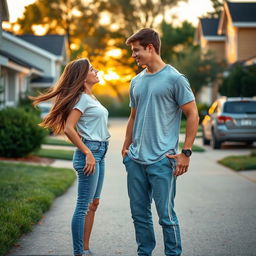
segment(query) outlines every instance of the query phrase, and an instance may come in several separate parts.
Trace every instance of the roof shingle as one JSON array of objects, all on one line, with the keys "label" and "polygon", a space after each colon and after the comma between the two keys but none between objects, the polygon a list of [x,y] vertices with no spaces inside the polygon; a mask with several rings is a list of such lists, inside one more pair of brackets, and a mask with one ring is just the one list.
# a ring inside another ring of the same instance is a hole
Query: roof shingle
[{"label": "roof shingle", "polygon": [[233,22],[256,22],[256,2],[227,2]]},{"label": "roof shingle", "polygon": [[17,37],[26,41],[43,49],[55,55],[60,56],[62,55],[62,53],[65,41],[65,36],[61,35],[51,35],[39,36],[26,34],[24,35],[18,35]]}]

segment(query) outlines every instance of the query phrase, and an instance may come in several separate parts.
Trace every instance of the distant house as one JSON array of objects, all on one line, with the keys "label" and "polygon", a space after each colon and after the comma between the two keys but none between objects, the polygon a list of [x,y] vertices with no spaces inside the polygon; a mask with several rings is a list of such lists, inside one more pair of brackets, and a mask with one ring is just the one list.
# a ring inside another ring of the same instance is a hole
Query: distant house
[{"label": "distant house", "polygon": [[224,34],[219,35],[218,33],[219,19],[217,18],[201,18],[200,17],[198,26],[196,30],[195,39],[196,43],[200,45],[202,50],[205,52],[209,51],[213,52],[213,53],[218,61],[223,61],[225,58],[225,40],[226,38]]},{"label": "distant house", "polygon": [[[220,61],[224,60],[228,66],[238,62],[246,65],[250,65],[256,62],[256,2],[235,2],[225,1],[223,10],[219,19],[205,18],[200,18],[198,26],[195,35],[195,42],[200,45],[203,52],[210,50],[215,54],[217,60]],[[217,82],[212,85],[208,85],[202,88],[199,98],[202,102],[210,103],[217,98],[218,82]]]},{"label": "distant house", "polygon": [[[36,88],[44,88],[51,87],[60,75],[62,66],[67,62],[67,45],[65,36],[57,35],[50,35],[42,36],[28,35],[16,36],[1,30],[0,33],[0,85],[3,89],[3,93],[0,93],[0,100],[1,104],[0,107],[11,106],[16,106],[18,103],[20,98],[24,96],[29,90]],[[8,20],[8,10],[6,0],[2,0],[0,5],[1,13],[1,25],[4,20]]]},{"label": "distant house", "polygon": [[226,34],[225,47],[225,54],[228,64],[232,64],[238,61],[242,61],[252,57],[252,56],[256,56],[256,49],[255,45],[256,37],[256,2],[225,2],[223,11],[221,15],[219,24],[218,29],[218,34]]}]

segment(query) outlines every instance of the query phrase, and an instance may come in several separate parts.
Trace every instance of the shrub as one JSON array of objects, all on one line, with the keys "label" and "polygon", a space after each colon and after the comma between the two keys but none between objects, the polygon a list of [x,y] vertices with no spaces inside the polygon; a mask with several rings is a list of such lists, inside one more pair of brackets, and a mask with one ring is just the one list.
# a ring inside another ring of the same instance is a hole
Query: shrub
[{"label": "shrub", "polygon": [[40,119],[34,114],[27,112],[23,109],[19,108],[7,108],[0,111],[0,156],[7,157],[21,157],[25,156],[35,150],[39,148],[43,140],[47,133],[44,129],[38,126]]},{"label": "shrub", "polygon": [[21,108],[25,110],[25,111],[36,115],[36,116],[40,117],[40,111],[37,107],[36,109],[32,104],[32,101],[27,97],[20,99],[19,102],[19,108]]}]

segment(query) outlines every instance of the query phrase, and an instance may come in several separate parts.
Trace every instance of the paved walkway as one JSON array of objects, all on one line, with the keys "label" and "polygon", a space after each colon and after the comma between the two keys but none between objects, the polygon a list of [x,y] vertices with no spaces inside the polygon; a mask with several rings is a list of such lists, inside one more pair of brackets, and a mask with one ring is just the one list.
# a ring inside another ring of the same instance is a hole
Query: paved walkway
[{"label": "paved walkway", "polygon": [[[183,256],[256,256],[255,246],[256,242],[256,202],[255,198],[256,192],[256,184],[229,169],[216,164],[216,158],[221,155],[225,156],[226,149],[217,152],[207,148],[206,153],[194,153],[191,163],[191,167],[188,173],[178,178],[176,204],[176,210],[180,219],[184,251]],[[120,150],[125,130],[125,122],[121,120],[112,120],[110,129],[112,136],[109,151],[107,155],[106,177],[100,206],[98,210],[91,240],[91,249],[95,252],[94,256],[136,256],[136,247],[133,226],[130,215],[126,186],[126,174],[121,161]],[[50,210],[45,214],[40,224],[35,225],[32,232],[22,237],[19,242],[19,247],[13,249],[7,256],[22,255],[72,255],[72,250],[70,228],[70,222],[75,204],[76,190],[76,183],[64,195],[56,199]],[[162,235],[161,229],[157,223],[157,216],[154,209],[154,216],[157,245],[153,256],[163,256]],[[56,161],[53,166],[72,166],[70,161]],[[231,149],[232,153],[238,151]],[[248,150],[242,151],[247,154]]]}]

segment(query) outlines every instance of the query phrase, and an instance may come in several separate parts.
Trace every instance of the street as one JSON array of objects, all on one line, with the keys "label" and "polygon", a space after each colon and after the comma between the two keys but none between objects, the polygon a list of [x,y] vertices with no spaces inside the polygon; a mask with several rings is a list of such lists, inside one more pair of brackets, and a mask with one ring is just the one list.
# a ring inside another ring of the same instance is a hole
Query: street
[{"label": "street", "polygon": [[[191,161],[189,172],[177,179],[176,212],[180,221],[183,244],[183,256],[256,256],[256,199],[256,183],[216,163],[216,159],[224,157],[226,152],[233,151],[229,149],[221,151],[214,151],[207,147],[207,151],[203,153],[194,152]],[[126,185],[126,172],[123,165],[120,152],[125,132],[126,119],[112,119],[110,125],[111,136],[109,151],[106,158],[106,173],[101,202],[97,212],[91,240],[91,249],[95,256],[113,256],[117,255],[136,256],[136,246],[133,225],[130,213]],[[76,184],[63,195],[55,200],[54,204],[41,221],[36,225],[31,233],[24,235],[18,243],[19,245],[10,252],[7,256],[22,255],[72,255],[72,248],[70,226],[72,214],[75,206]],[[158,223],[157,215],[153,204],[154,220],[157,241],[157,245],[154,251],[154,256],[164,256],[161,228]],[[54,166],[72,167],[70,162],[62,161],[57,161]],[[235,150],[235,154],[242,154],[249,153],[248,149]]]}]

